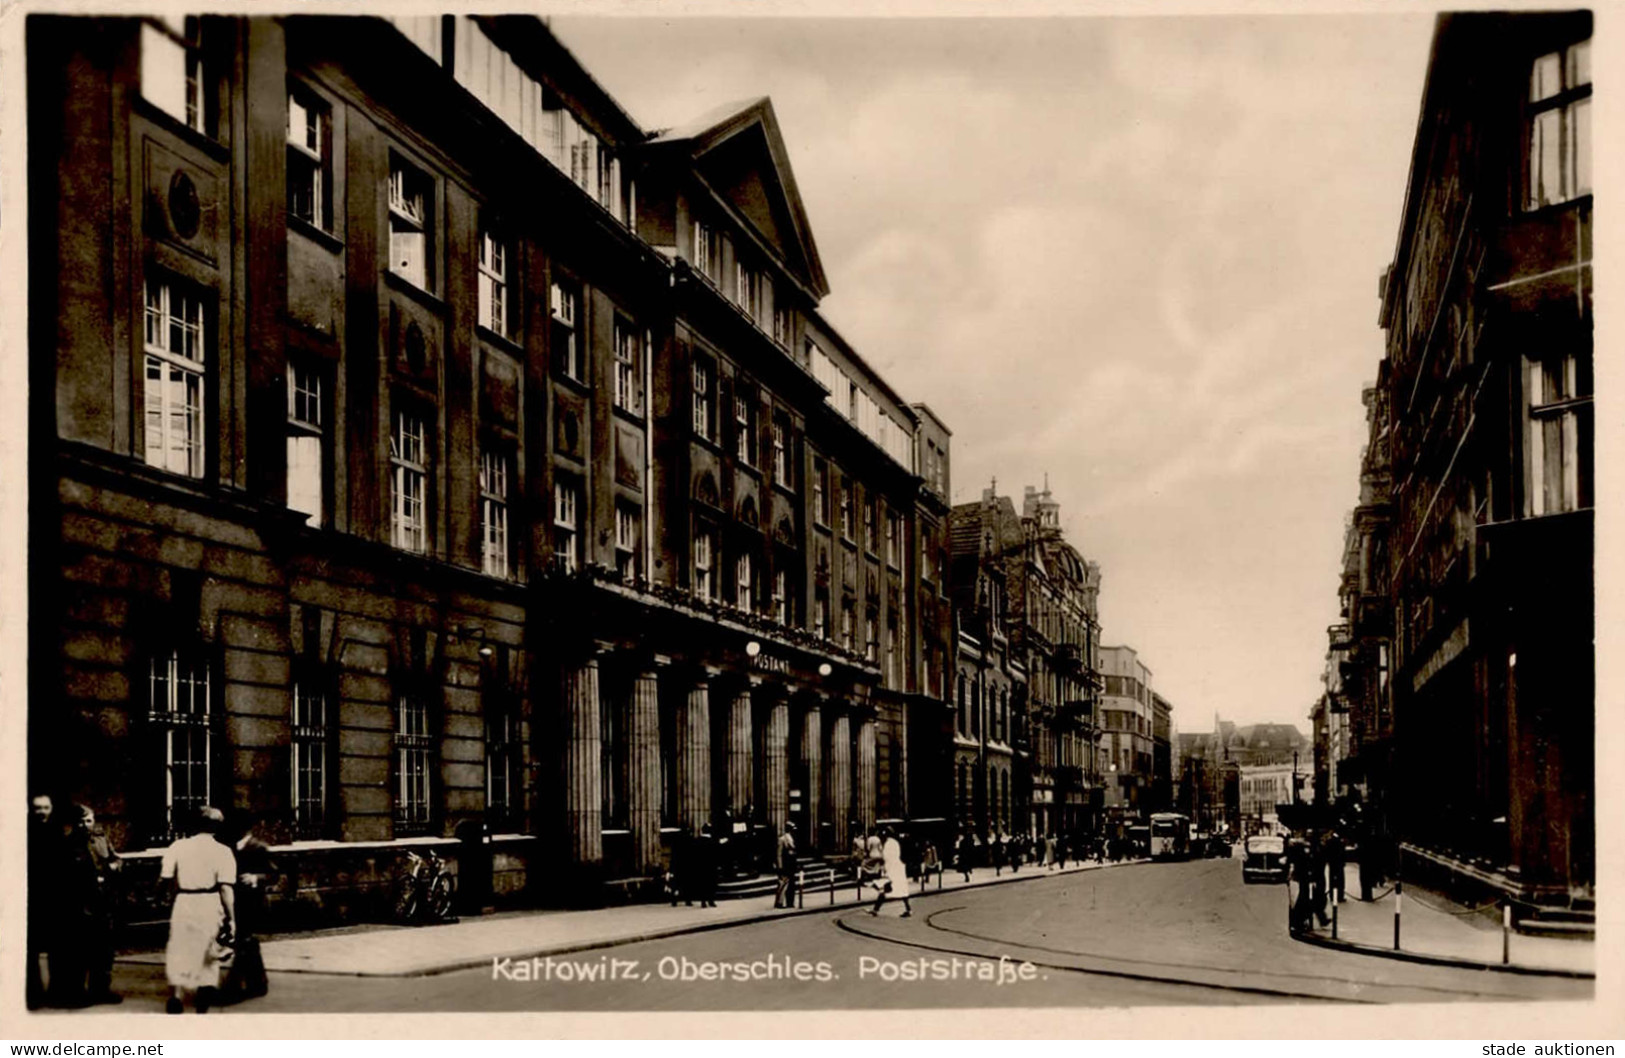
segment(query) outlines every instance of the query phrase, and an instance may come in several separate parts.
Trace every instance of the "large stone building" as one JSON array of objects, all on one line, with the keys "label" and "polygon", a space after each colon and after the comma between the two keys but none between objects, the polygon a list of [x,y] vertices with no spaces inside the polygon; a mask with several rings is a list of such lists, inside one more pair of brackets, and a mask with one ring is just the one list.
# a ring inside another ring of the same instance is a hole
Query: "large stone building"
[{"label": "large stone building", "polygon": [[1119,821],[1140,819],[1153,810],[1154,742],[1154,710],[1151,685],[1152,671],[1141,662],[1135,650],[1127,646],[1102,646],[1100,653],[1100,671],[1102,676],[1101,727],[1097,766],[1104,786],[1103,805],[1107,819]]},{"label": "large stone building", "polygon": [[[987,583],[1001,585],[1007,601],[1009,647],[1025,677],[1025,696],[1017,704],[1013,724],[1017,739],[1012,758],[1015,785],[1013,821],[1016,832],[1081,834],[1093,831],[1098,823],[1101,787],[1092,749],[1099,734],[1097,707],[1100,682],[1098,670],[1100,570],[1065,540],[1060,524],[1060,506],[1046,488],[1025,487],[1019,516],[1012,500],[988,488],[980,501],[953,508],[956,546],[977,551],[978,561],[955,562],[956,575],[964,575],[967,588],[983,564],[993,567]],[[968,640],[964,665],[981,656],[979,644]],[[969,592],[965,592],[966,605],[974,605]]]},{"label": "large stone building", "polygon": [[[1388,823],[1415,854],[1457,878],[1524,901],[1589,904],[1594,879],[1593,327],[1590,12],[1440,15],[1424,92],[1395,257],[1381,284],[1381,324],[1387,335],[1376,400],[1387,422],[1392,511],[1385,576],[1392,621],[1391,695],[1393,760],[1380,793]],[[1385,732],[1380,704],[1355,727]]]},{"label": "large stone building", "polygon": [[945,584],[949,431],[925,409],[909,406],[818,313],[827,282],[771,105],[760,99],[666,131],[641,129],[535,17],[33,18],[27,23],[32,405],[30,782],[92,806],[140,875],[191,809],[213,802],[254,816],[288,872],[273,902],[327,916],[368,905],[408,849],[441,845],[472,883],[490,855],[497,897],[558,899],[657,874],[675,834],[712,822],[750,848],[796,821],[803,847],[844,847],[850,830],[886,817],[945,816],[953,718],[943,698],[955,646]]}]

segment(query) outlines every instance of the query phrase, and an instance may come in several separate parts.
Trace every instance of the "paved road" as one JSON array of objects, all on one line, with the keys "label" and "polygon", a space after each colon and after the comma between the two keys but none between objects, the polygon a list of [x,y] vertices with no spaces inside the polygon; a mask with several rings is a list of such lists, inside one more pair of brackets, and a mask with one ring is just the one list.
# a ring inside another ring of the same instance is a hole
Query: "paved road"
[{"label": "paved road", "polygon": [[[410,1011],[794,1010],[828,1008],[1185,1005],[1333,1002],[1424,1002],[1591,998],[1591,982],[1431,967],[1314,948],[1289,939],[1285,930],[1286,895],[1282,886],[1243,886],[1238,860],[1139,865],[918,898],[908,920],[890,903],[878,919],[853,908],[510,964],[414,978],[359,978],[309,974],[274,974],[270,996],[239,1008],[245,1012]],[[124,1013],[160,1008],[164,992],[161,967],[120,964],[116,985],[127,995]]]}]

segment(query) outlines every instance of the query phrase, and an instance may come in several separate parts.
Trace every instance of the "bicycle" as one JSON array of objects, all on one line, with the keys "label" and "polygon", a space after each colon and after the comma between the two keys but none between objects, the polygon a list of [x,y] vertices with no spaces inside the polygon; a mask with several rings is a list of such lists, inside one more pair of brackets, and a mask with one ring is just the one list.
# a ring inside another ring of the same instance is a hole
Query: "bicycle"
[{"label": "bicycle", "polygon": [[445,862],[431,849],[424,857],[409,851],[406,856],[405,869],[397,884],[398,888],[393,906],[394,916],[401,923],[411,925],[454,922],[455,918],[452,912],[455,878],[447,868]]}]

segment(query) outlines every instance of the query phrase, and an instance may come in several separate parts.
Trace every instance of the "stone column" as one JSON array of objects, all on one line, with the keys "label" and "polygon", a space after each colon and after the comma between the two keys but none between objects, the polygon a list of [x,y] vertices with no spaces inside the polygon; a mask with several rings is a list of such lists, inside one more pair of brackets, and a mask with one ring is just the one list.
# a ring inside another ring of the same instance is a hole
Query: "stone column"
[{"label": "stone column", "polygon": [[577,666],[566,668],[563,674],[563,693],[566,715],[565,763],[566,797],[566,824],[572,861],[579,865],[593,865],[602,861],[602,834],[601,736],[598,659],[590,657]]},{"label": "stone column", "polygon": [[820,810],[822,805],[823,765],[821,711],[816,701],[810,701],[803,715],[803,732],[801,744],[802,757],[806,778],[803,794],[807,811],[807,823],[809,832],[804,839],[809,849],[816,848],[822,837],[820,827],[822,819]]},{"label": "stone column", "polygon": [[851,774],[849,720],[845,711],[837,711],[830,724],[829,757],[826,766],[827,790],[828,795],[826,799],[831,820],[836,853],[848,850],[851,835],[848,829],[850,813]]},{"label": "stone column", "polygon": [[702,826],[711,821],[712,797],[710,735],[709,682],[714,670],[702,670],[695,678],[679,716],[676,734],[676,748],[677,822],[697,836]]},{"label": "stone column", "polygon": [[874,829],[876,820],[877,764],[876,721],[871,716],[859,720],[857,744],[856,779],[856,802],[854,814],[863,828],[870,831]]},{"label": "stone column", "polygon": [[753,733],[752,726],[752,698],[753,684],[747,684],[738,690],[732,702],[729,730],[728,759],[728,807],[735,821],[749,821],[745,808],[751,805],[753,793],[752,750]]},{"label": "stone column", "polygon": [[640,872],[654,869],[660,863],[661,779],[659,720],[659,677],[657,669],[651,668],[639,674],[633,681],[627,714],[628,810],[628,825],[631,832],[634,869]]},{"label": "stone column", "polygon": [[781,694],[773,703],[768,715],[765,737],[765,780],[767,799],[767,820],[775,835],[782,832],[788,819],[789,795],[788,745],[789,727],[789,703]]}]

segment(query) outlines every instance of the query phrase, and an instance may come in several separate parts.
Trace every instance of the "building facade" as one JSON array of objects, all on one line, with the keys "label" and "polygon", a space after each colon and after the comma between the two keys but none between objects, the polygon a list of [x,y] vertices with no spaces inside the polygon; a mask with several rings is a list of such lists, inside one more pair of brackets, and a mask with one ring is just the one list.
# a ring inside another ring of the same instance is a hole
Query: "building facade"
[{"label": "building facade", "polygon": [[1239,807],[1242,833],[1273,833],[1282,827],[1280,816],[1280,806],[1313,803],[1312,764],[1306,757],[1299,764],[1281,763],[1240,765],[1238,777]]},{"label": "building facade", "polygon": [[770,102],[758,100],[668,131],[641,129],[534,17],[80,19],[30,17],[31,365],[32,419],[30,782],[91,806],[139,867],[204,803],[253,817],[289,869],[272,905],[328,918],[372,907],[406,850],[440,845],[476,893],[483,872],[493,901],[591,899],[608,882],[633,887],[659,872],[677,835],[709,824],[733,836],[744,863],[794,821],[804,848],[844,848],[852,828],[914,815],[909,761],[951,752],[945,535],[949,431],[904,401],[818,313],[827,285]]},{"label": "building facade", "polygon": [[1098,767],[1104,783],[1103,807],[1108,820],[1139,820],[1153,810],[1152,789],[1154,765],[1154,711],[1151,686],[1152,671],[1141,662],[1134,648],[1126,646],[1105,646],[1101,648],[1102,694]]},{"label": "building facade", "polygon": [[1590,12],[1443,16],[1437,24],[1394,261],[1382,280],[1381,323],[1387,337],[1377,396],[1388,419],[1392,515],[1388,548],[1387,589],[1392,621],[1391,693],[1393,764],[1382,784],[1387,824],[1423,858],[1528,902],[1589,902],[1594,880],[1593,366]]}]

